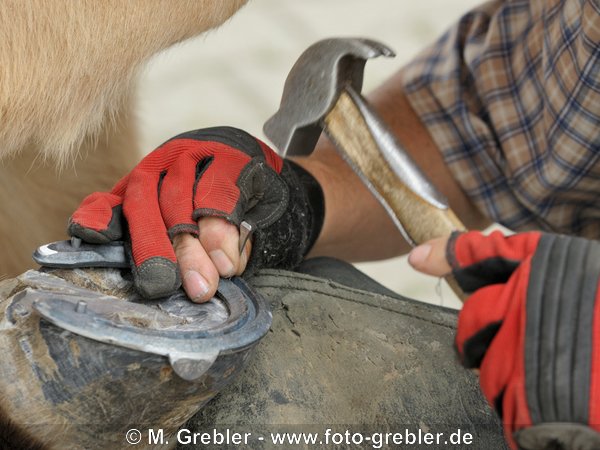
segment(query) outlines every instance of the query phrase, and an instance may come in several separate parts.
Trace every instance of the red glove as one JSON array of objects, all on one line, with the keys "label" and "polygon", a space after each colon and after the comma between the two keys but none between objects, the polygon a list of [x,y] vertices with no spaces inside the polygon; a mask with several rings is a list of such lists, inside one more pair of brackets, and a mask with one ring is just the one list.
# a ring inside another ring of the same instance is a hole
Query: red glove
[{"label": "red glove", "polygon": [[[299,263],[316,239],[323,220],[323,199],[319,185],[309,174],[293,163],[283,160],[264,143],[240,130],[226,126],[184,133],[169,140],[148,155],[126,176],[117,183],[110,193],[94,193],[86,197],[70,219],[68,233],[91,243],[102,243],[129,238],[132,267],[136,287],[144,297],[155,298],[167,295],[181,285],[175,253],[169,239],[180,233],[198,234],[197,219],[206,216],[221,217],[238,226],[244,219],[254,227],[253,253],[247,267],[275,266],[289,268]],[[127,220],[128,234],[126,233],[121,211]]]},{"label": "red glove", "polygon": [[487,237],[478,232],[452,235],[447,248],[447,257],[457,281],[466,292],[472,292],[459,315],[456,348],[465,367],[480,368],[480,382],[483,393],[503,418],[507,438],[513,448],[532,449],[600,449],[600,243],[578,238],[532,232],[505,237],[498,231]]}]

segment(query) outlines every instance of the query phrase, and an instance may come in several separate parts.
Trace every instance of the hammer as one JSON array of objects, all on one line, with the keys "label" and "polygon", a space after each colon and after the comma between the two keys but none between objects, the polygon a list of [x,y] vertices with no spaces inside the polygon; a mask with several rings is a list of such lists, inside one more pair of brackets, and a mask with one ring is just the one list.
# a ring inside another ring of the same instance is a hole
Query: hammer
[{"label": "hammer", "polygon": [[[456,230],[465,230],[464,226],[449,207],[446,199],[431,183],[383,122],[375,113],[360,94],[366,59],[382,56],[395,56],[393,50],[381,43],[372,40],[359,38],[335,38],[320,41],[309,47],[295,63],[286,80],[279,110],[264,124],[264,132],[283,155],[307,155],[313,152],[322,130],[326,133],[346,161],[384,207],[406,240],[414,246],[437,237],[445,236]],[[464,301],[466,296],[452,277],[448,276],[446,280],[460,299]]]}]

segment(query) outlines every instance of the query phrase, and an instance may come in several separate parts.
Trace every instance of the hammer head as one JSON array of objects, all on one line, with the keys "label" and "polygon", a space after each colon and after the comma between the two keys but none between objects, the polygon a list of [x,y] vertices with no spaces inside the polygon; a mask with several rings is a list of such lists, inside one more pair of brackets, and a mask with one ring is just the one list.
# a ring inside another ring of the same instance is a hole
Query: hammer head
[{"label": "hammer head", "polygon": [[350,85],[357,93],[361,90],[366,59],[382,56],[395,56],[394,52],[383,44],[372,40],[359,38],[335,38],[320,41],[309,47],[295,63],[286,80],[279,110],[265,123],[263,130],[283,156],[290,155],[306,155],[312,153],[322,130],[321,121],[333,106],[344,87]]}]

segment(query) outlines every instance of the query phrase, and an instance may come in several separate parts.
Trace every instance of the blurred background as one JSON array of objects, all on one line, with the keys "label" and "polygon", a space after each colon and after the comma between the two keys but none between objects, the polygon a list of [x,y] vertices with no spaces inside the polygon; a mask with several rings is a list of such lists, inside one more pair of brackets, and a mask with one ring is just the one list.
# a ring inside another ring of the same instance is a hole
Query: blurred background
[{"label": "blurred background", "polygon": [[[363,92],[369,92],[412,58],[423,47],[432,42],[463,14],[482,1],[476,0],[251,0],[248,4],[222,27],[164,52],[153,59],[142,74],[137,94],[137,111],[139,131],[143,148],[149,151],[170,137],[183,131],[211,126],[228,125],[239,127],[263,139],[262,124],[277,110],[286,75],[302,51],[318,40],[334,36],[360,36],[379,40],[393,48],[397,55],[394,59],[373,59],[366,64]],[[456,308],[461,305],[443,281],[418,274],[407,265],[405,256],[386,261],[356,264],[360,269],[389,288],[403,295],[428,302]]]}]

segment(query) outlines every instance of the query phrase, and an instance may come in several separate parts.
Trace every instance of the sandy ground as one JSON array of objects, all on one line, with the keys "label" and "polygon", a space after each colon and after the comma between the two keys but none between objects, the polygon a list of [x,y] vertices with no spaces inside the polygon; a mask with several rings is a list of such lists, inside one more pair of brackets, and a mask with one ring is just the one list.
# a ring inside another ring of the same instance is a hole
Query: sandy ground
[{"label": "sandy ground", "polygon": [[[361,36],[383,41],[398,53],[394,60],[381,59],[369,61],[365,70],[364,92],[368,92],[388,77],[426,45],[432,42],[463,14],[481,2],[473,0],[251,0],[249,4],[221,28],[157,56],[143,73],[138,93],[138,108],[139,128],[144,148],[150,150],[173,135],[187,130],[218,125],[230,125],[242,128],[264,139],[262,124],[277,109],[285,78],[296,59],[305,48],[318,40],[333,36]],[[459,303],[444,282],[420,275],[411,269],[401,256],[389,261],[357,264],[360,269],[390,288],[406,296],[451,307],[458,307]]]}]

